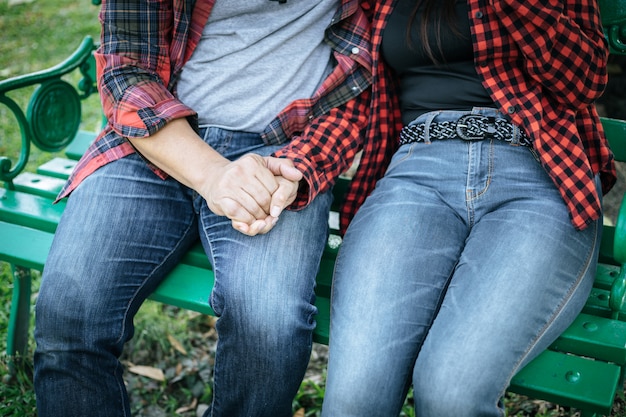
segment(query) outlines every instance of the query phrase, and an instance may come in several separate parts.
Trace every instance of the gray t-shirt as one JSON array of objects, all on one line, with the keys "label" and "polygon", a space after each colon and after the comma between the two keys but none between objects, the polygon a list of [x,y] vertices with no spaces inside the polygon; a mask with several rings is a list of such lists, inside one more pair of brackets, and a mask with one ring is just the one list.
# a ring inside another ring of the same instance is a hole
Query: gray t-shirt
[{"label": "gray t-shirt", "polygon": [[284,4],[266,0],[217,0],[203,32],[201,40],[189,61],[185,64],[177,88],[178,95],[181,101],[198,112],[200,126],[214,126],[232,130],[260,133],[283,108],[295,99],[310,98],[330,71],[331,49],[324,41],[324,33],[339,5],[339,0],[289,0]]}]

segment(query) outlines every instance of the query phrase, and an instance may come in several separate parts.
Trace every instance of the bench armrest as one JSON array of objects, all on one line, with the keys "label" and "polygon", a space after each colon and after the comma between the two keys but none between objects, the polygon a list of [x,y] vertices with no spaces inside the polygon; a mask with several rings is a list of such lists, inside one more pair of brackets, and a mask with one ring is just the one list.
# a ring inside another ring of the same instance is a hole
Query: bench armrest
[{"label": "bench armrest", "polygon": [[[60,150],[67,146],[75,137],[81,121],[81,101],[97,91],[96,83],[94,51],[96,46],[92,38],[88,35],[71,56],[59,64],[44,70],[11,78],[0,82],[0,105],[6,106],[16,119],[21,135],[21,145],[19,159],[15,163],[7,156],[0,155],[0,180],[5,182],[12,189],[12,181],[25,167],[28,161],[32,143],[43,151],[52,152]],[[26,112],[8,94],[14,91],[33,86],[37,87],[30,98]],[[83,75],[76,88],[61,78],[77,69]]]}]

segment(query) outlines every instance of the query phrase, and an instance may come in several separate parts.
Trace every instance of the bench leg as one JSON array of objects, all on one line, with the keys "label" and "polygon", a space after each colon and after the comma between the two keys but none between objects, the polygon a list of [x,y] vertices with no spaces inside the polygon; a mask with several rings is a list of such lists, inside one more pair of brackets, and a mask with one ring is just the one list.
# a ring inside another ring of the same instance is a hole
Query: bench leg
[{"label": "bench leg", "polygon": [[12,302],[8,326],[7,343],[7,349],[9,372],[9,378],[15,374],[16,366],[22,356],[26,354],[28,342],[30,318],[31,281],[32,281],[30,269],[17,266],[13,266],[13,287]]}]

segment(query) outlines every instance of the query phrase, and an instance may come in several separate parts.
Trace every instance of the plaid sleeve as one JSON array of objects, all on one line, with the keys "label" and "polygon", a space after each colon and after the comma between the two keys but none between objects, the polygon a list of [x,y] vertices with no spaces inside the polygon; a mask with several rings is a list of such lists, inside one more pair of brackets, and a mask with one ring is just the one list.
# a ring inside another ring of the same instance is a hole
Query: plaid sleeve
[{"label": "plaid sleeve", "polygon": [[356,98],[351,100],[344,105],[334,108],[326,114],[313,120],[300,136],[296,137],[283,148],[274,154],[277,157],[284,157],[292,160],[297,168],[302,172],[307,186],[300,189],[296,199],[290,208],[295,210],[303,208],[311,202],[317,194],[324,192],[331,188],[338,176],[349,168],[357,152],[362,146],[363,138],[361,134],[367,123],[369,111],[370,88]]},{"label": "plaid sleeve", "polygon": [[[112,129],[123,137],[145,137],[153,133],[175,118],[194,116],[195,112],[180,102],[168,89],[172,74],[175,69],[174,61],[182,63],[182,59],[171,59],[184,51],[180,50],[185,43],[186,38],[177,42],[173,37],[187,36],[188,30],[179,27],[184,24],[190,25],[189,30],[198,30],[193,23],[177,22],[181,17],[177,9],[172,7],[171,1],[129,0],[105,0],[102,5],[99,18],[102,24],[101,44],[96,54],[96,58],[100,93],[104,112]],[[198,13],[209,13],[207,6],[199,7]]]},{"label": "plaid sleeve", "polygon": [[290,208],[298,210],[305,207],[320,193],[329,190],[338,176],[349,168],[356,154],[363,146],[363,132],[369,119],[371,92],[371,67],[370,10],[368,1],[344,0],[341,8],[326,34],[327,42],[333,47],[336,64],[334,70],[325,80],[312,99],[295,101],[278,115],[276,129],[272,130],[273,124],[270,124],[270,132],[276,137],[286,136],[285,140],[289,141],[285,147],[275,153],[274,156],[291,159],[304,176],[304,181],[296,199]]},{"label": "plaid sleeve", "polygon": [[522,53],[526,74],[544,87],[544,92],[549,92],[557,102],[571,108],[582,109],[595,101],[603,92],[607,80],[606,63],[609,55],[602,30],[599,9],[594,1],[584,0],[567,1],[537,0],[493,0],[491,2],[502,27],[508,28],[508,32]]}]

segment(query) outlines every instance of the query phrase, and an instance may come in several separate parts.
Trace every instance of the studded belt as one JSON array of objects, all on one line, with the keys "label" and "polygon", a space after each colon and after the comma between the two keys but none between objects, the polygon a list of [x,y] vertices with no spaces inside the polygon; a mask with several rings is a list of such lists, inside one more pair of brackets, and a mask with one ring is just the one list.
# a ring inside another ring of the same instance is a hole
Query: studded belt
[{"label": "studded belt", "polygon": [[[532,142],[524,132],[518,127],[504,119],[473,114],[469,114],[460,117],[457,121],[432,122],[428,124],[428,137],[431,139],[460,139],[468,141],[473,141],[487,139],[493,139],[502,140],[516,145],[532,147]],[[420,123],[406,126],[400,131],[400,145],[416,142],[424,141],[426,136],[426,123]]]}]

